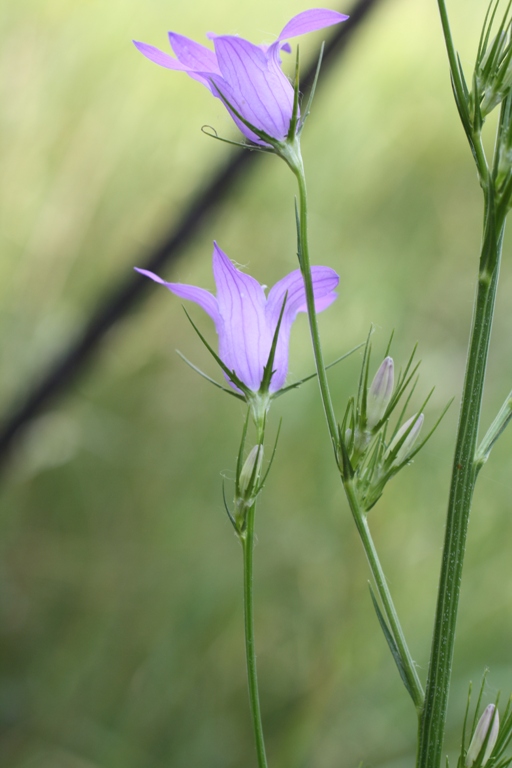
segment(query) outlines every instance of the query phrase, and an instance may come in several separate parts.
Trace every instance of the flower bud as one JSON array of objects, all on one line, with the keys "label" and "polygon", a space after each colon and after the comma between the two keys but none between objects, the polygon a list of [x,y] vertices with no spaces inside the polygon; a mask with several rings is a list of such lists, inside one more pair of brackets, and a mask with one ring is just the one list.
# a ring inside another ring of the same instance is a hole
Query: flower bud
[{"label": "flower bud", "polygon": [[[416,414],[402,425],[391,442],[385,454],[385,458],[389,457],[401,442],[403,440],[396,454],[392,461],[393,466],[397,466],[401,464],[406,460],[412,449],[418,437],[422,427],[424,419],[424,414]],[[403,439],[405,434],[408,435]]]},{"label": "flower bud", "polygon": [[394,364],[392,358],[389,356],[384,359],[375,375],[367,395],[367,426],[369,430],[373,429],[383,417],[391,399],[393,391],[394,381]]},{"label": "flower bud", "polygon": [[239,479],[239,493],[241,498],[245,499],[247,495],[252,495],[260,474],[261,466],[263,458],[263,445],[257,445],[253,447],[244,463]]},{"label": "flower bud", "polygon": [[487,738],[487,743],[483,757],[480,766],[485,766],[496,743],[498,737],[499,727],[499,714],[494,704],[489,704],[484,711],[478,722],[474,733],[466,756],[465,763],[466,768],[471,768],[477,759]]}]

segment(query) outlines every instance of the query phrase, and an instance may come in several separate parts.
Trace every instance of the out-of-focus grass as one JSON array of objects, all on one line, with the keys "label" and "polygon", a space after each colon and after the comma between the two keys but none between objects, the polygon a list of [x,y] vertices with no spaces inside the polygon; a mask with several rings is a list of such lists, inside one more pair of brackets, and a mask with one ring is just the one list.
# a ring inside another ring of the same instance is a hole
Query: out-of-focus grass
[{"label": "out-of-focus grass", "polygon": [[[110,334],[90,372],[22,437],[2,485],[0,529],[1,763],[6,768],[188,768],[253,766],[241,633],[240,552],[221,507],[221,475],[232,472],[244,411],[193,374],[173,353],[175,347],[213,371],[175,298],[157,289],[150,301]],[[226,148],[205,138],[198,129],[207,122],[227,136],[233,132],[220,104],[187,78],[159,69],[138,56],[128,41],[133,37],[162,46],[169,27],[199,39],[211,28],[269,40],[306,1],[243,3],[86,2],[18,0],[0,11],[2,132],[0,330],[3,350],[0,401],[5,409],[72,335],[103,294],[179,216],[191,194],[223,159]],[[338,67],[325,78],[302,142],[310,177],[312,245],[315,262],[334,266],[341,274],[340,299],[320,320],[330,359],[360,341],[373,321],[377,349],[395,327],[395,357],[402,361],[418,339],[423,363],[421,391],[438,386],[426,418],[433,421],[446,400],[460,390],[479,241],[481,206],[475,175],[452,102],[435,0],[385,0]],[[314,382],[275,404],[272,429],[284,417],[277,459],[259,508],[256,571],[257,640],[263,707],[272,766],[354,766],[362,759],[395,768],[413,765],[414,717],[382,638],[368,596],[366,566],[334,472]],[[467,685],[488,663],[490,690],[511,688],[510,437],[505,434],[481,476],[471,526],[450,715],[450,747],[456,747]],[[427,449],[389,488],[370,518],[413,652],[425,676],[456,414],[456,404]],[[172,278],[212,287],[210,259],[212,238],[268,285],[294,267],[293,182],[283,163],[267,157],[177,265]],[[509,311],[512,289],[507,243],[485,410],[487,423],[511,387]],[[464,61],[470,61],[482,13],[478,0],[451,3]],[[304,317],[293,333],[291,375],[300,376],[313,369]],[[360,357],[331,373],[338,413],[355,387]],[[315,53],[319,37],[301,43],[304,57]]]}]

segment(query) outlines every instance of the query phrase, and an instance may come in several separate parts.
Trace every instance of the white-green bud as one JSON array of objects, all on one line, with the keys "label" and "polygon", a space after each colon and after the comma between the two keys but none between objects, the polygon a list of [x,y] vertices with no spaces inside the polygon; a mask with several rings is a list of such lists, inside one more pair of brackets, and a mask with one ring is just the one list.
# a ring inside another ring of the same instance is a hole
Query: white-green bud
[{"label": "white-green bud", "polygon": [[422,427],[424,419],[424,414],[416,414],[402,425],[388,447],[384,458],[388,458],[398,446],[406,433],[407,434],[391,463],[395,466],[402,464],[407,458],[416,442]]},{"label": "white-green bud", "polygon": [[372,430],[383,417],[390,402],[393,393],[394,381],[394,364],[392,358],[389,356],[384,359],[375,375],[367,394],[367,429]]},{"label": "white-green bud", "polygon": [[498,737],[499,727],[499,714],[494,704],[489,704],[484,711],[478,722],[474,733],[466,756],[465,763],[466,768],[471,768],[477,759],[480,753],[489,732],[489,735],[484,753],[480,766],[485,766],[496,743]]},{"label": "white-green bud", "polygon": [[248,493],[251,495],[258,481],[260,474],[263,457],[263,445],[256,445],[251,450],[245,461],[239,477],[239,491],[240,497],[245,499]]}]

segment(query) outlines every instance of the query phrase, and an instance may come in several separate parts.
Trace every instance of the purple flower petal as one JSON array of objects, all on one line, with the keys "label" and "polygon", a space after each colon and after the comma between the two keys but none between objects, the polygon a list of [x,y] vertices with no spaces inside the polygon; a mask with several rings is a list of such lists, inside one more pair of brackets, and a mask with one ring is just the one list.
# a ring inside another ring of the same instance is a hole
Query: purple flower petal
[{"label": "purple flower petal", "polygon": [[[270,391],[275,392],[283,387],[287,374],[289,350],[289,339],[292,324],[296,317],[297,313],[306,311],[306,299],[303,279],[299,269],[291,273],[276,283],[269,293],[267,301],[266,312],[267,320],[272,336],[275,330],[286,294],[287,299],[279,333],[274,364],[275,373],[271,380]],[[334,291],[339,282],[339,277],[333,270],[327,267],[312,267],[312,275],[316,312],[324,311],[336,298]]]},{"label": "purple flower petal", "polygon": [[[274,372],[268,389],[274,393],[283,387],[287,375],[289,338],[291,326],[298,312],[306,310],[303,280],[299,270],[294,271],[278,282],[271,290],[267,300],[263,287],[253,278],[237,269],[222,250],[214,242],[213,269],[217,290],[217,298],[207,291],[199,287],[178,283],[169,283],[148,270],[135,268],[139,273],[166,287],[176,295],[196,303],[204,309],[214,321],[219,339],[219,356],[227,367],[235,372],[239,379],[252,391],[257,392],[260,387],[285,296],[287,300],[281,323],[273,366]],[[312,272],[316,311],[322,311],[336,298],[335,289],[339,281],[337,274],[328,267],[313,267]],[[226,377],[227,381],[236,391],[236,386]]]},{"label": "purple flower petal", "polygon": [[210,72],[220,74],[215,53],[211,50],[191,39],[173,32],[169,32],[168,35],[171,46],[179,61],[188,69],[203,72]]},{"label": "purple flower petal", "polygon": [[264,367],[267,362],[271,341],[265,317],[265,294],[262,287],[254,278],[237,270],[223,251],[214,243],[213,268],[217,291],[217,300],[223,328],[219,328],[219,355],[228,368],[235,371],[237,375],[250,389],[257,391],[261,383]]},{"label": "purple flower petal", "polygon": [[[294,320],[297,313],[307,311],[304,284],[300,270],[294,270],[275,284],[269,293],[267,301],[267,312],[274,316],[277,322],[285,294],[288,294],[285,314],[290,315]],[[334,292],[339,283],[339,277],[335,271],[329,267],[313,266],[312,271],[313,288],[316,306]]]},{"label": "purple flower petal", "polygon": [[[221,96],[225,98],[240,114],[240,106],[237,102],[237,96],[231,87],[222,77],[213,75],[201,75],[208,79],[207,85],[210,89],[212,94],[224,102]],[[267,146],[266,142],[263,141],[246,126],[233,112],[229,107],[225,104],[227,110],[235,123],[244,136],[254,143]]]},{"label": "purple flower petal", "polygon": [[[293,88],[280,68],[275,55],[269,55],[259,47],[243,39],[231,36],[221,36],[214,39],[214,44],[219,66],[223,79],[231,88],[231,96],[234,100],[233,105],[247,121],[264,131],[276,139],[284,139],[288,131],[293,108]],[[222,81],[217,84],[222,91]]]},{"label": "purple flower petal", "polygon": [[278,39],[283,40],[318,30],[347,20],[349,17],[336,11],[325,9],[311,9],[300,13],[293,17],[285,26],[281,32]]},{"label": "purple flower petal", "polygon": [[153,46],[140,42],[134,40],[133,42],[137,49],[146,57],[155,63],[163,67],[174,70],[187,71],[187,67],[168,54],[161,51]]},{"label": "purple flower petal", "polygon": [[217,299],[208,291],[200,287],[178,283],[171,283],[164,280],[155,274],[145,269],[135,268],[137,272],[168,288],[171,292],[180,297],[194,302],[207,312],[207,313],[218,327],[220,316]]}]

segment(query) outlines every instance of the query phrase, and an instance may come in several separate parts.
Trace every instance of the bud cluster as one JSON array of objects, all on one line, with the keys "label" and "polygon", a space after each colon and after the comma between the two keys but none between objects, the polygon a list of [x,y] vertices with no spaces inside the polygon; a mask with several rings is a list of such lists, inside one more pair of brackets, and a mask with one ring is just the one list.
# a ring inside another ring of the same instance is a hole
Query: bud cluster
[{"label": "bud cluster", "polygon": [[[410,461],[433,433],[433,429],[418,446],[418,440],[424,421],[423,410],[432,393],[427,397],[419,411],[409,418],[405,418],[409,403],[417,382],[418,364],[414,364],[414,350],[404,370],[400,372],[395,383],[394,361],[387,353],[369,385],[370,345],[367,341],[364,355],[357,398],[350,398],[339,432],[339,466],[344,480],[351,480],[355,486],[360,504],[367,512],[380,497],[387,482]],[[391,428],[390,419],[395,423]]]},{"label": "bud cluster", "polygon": [[[512,3],[508,0],[489,0],[479,42],[474,68],[470,78],[465,76],[460,56],[455,49],[447,17],[444,21],[443,26],[450,61],[453,91],[459,114],[475,160],[481,186],[494,202],[493,206],[501,221],[512,205]],[[487,116],[501,105],[492,163],[488,160],[482,136],[482,132]]]}]

